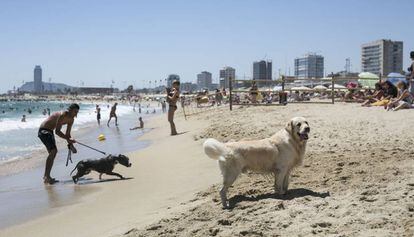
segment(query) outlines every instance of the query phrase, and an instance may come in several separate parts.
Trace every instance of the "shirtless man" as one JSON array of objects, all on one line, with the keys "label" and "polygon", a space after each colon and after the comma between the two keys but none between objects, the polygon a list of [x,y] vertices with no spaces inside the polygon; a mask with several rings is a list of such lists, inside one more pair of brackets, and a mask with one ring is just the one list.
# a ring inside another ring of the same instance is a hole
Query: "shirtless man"
[{"label": "shirtless man", "polygon": [[116,111],[117,103],[115,103],[111,108],[109,119],[107,123],[108,128],[109,126],[109,122],[111,121],[112,117],[115,117],[115,125],[118,126],[117,119]]},{"label": "shirtless man", "polygon": [[[42,142],[46,147],[49,154],[46,161],[44,177],[43,178],[45,184],[53,184],[59,181],[50,176],[51,171],[57,152],[56,142],[53,131],[55,130],[56,135],[64,139],[68,142],[69,146],[76,151],[72,144],[77,142],[71,137],[70,133],[74,120],[77,115],[79,110],[79,104],[71,104],[66,111],[60,112],[55,112],[50,116],[41,124],[38,132],[38,136]],[[65,135],[61,130],[63,125],[67,125]]]}]

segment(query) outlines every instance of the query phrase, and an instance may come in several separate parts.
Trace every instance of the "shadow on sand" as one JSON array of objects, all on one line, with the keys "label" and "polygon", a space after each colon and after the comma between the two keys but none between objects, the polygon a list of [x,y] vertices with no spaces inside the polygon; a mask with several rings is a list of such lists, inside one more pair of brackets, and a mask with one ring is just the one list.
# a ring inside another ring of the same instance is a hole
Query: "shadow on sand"
[{"label": "shadow on sand", "polygon": [[323,198],[330,196],[330,192],[322,192],[324,193],[315,192],[311,190],[302,188],[297,188],[299,189],[291,189],[284,195],[283,195],[272,193],[263,194],[255,196],[251,196],[237,195],[229,199],[229,209],[234,209],[235,205],[241,202],[247,201],[249,202],[253,201],[257,201],[267,199],[268,199],[291,200],[297,198],[308,196]]},{"label": "shadow on sand", "polygon": [[124,179],[116,178],[112,178],[106,179],[104,178],[100,180],[98,179],[91,180],[93,179],[88,180],[85,182],[80,182],[77,184],[82,185],[86,185],[100,183],[109,182],[120,181],[124,181],[129,180],[134,178],[131,177],[125,177]]}]

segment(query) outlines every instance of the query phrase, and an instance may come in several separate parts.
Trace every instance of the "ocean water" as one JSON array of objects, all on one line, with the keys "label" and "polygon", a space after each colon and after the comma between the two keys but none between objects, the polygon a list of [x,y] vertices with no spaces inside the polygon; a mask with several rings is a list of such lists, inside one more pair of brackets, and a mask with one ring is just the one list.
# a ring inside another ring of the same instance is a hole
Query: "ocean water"
[{"label": "ocean water", "polygon": [[[4,162],[12,161],[12,160],[29,158],[35,152],[45,148],[37,136],[37,132],[40,125],[48,116],[43,114],[44,109],[49,108],[51,113],[64,110],[70,105],[68,103],[52,102],[0,102],[0,165]],[[73,126],[73,131],[83,128],[96,121],[95,104],[87,103],[80,103],[80,110]],[[102,119],[100,124],[105,125],[109,115],[110,105],[100,103]],[[132,113],[132,107],[127,105],[117,105],[117,115],[121,116]],[[21,122],[22,115],[26,115],[26,122]],[[30,108],[31,113],[27,112]],[[65,127],[63,127],[63,132],[65,131]]]}]

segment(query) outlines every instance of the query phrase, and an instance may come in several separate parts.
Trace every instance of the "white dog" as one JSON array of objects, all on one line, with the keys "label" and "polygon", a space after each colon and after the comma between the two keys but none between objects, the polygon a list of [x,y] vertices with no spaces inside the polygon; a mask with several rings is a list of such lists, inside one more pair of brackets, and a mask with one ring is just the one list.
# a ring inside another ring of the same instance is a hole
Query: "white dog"
[{"label": "white dog", "polygon": [[305,118],[300,117],[296,117],[290,120],[285,128],[276,133],[272,137],[260,140],[223,143],[211,138],[207,139],[204,143],[204,153],[211,158],[219,161],[219,166],[223,176],[223,187],[220,192],[221,200],[224,208],[228,208],[227,201],[227,193],[228,189],[234,182],[240,173],[245,170],[250,170],[255,172],[274,175],[275,179],[275,192],[282,194],[286,194],[289,183],[289,176],[292,169],[296,166],[301,164],[303,159],[310,129],[309,125]]}]

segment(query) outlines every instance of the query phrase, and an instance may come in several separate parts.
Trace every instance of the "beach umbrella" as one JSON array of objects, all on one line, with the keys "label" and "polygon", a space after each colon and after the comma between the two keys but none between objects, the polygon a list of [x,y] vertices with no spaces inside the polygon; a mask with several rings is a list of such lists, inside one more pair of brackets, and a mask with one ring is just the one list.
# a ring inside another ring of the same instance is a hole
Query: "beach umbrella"
[{"label": "beach umbrella", "polygon": [[406,77],[403,75],[399,73],[389,73],[387,77],[387,81],[389,81],[395,85],[400,81],[402,81],[406,83],[407,83]]},{"label": "beach umbrella", "polygon": [[274,88],[273,86],[273,91],[282,91],[282,86],[275,86]]},{"label": "beach umbrella", "polygon": [[350,81],[352,82],[348,82],[346,86],[348,89],[354,89],[358,87],[358,83],[356,82]]},{"label": "beach umbrella", "polygon": [[[347,89],[345,86],[337,84],[334,84],[334,89]],[[328,85],[330,86],[327,88],[331,89],[332,87],[332,85]]]},{"label": "beach umbrella", "polygon": [[313,90],[309,88],[304,86],[300,86],[298,87],[293,87],[289,90],[300,91],[308,91]]},{"label": "beach umbrella", "polygon": [[319,80],[323,81],[331,81],[332,79],[332,77],[324,77]]},{"label": "beach umbrella", "polygon": [[318,85],[316,86],[312,89],[322,91],[327,89],[328,88],[322,85]]},{"label": "beach umbrella", "polygon": [[362,86],[367,87],[371,87],[371,88],[375,87],[375,82],[376,84],[379,80],[379,76],[375,74],[368,72],[363,72],[358,75],[359,78],[358,81]]}]

